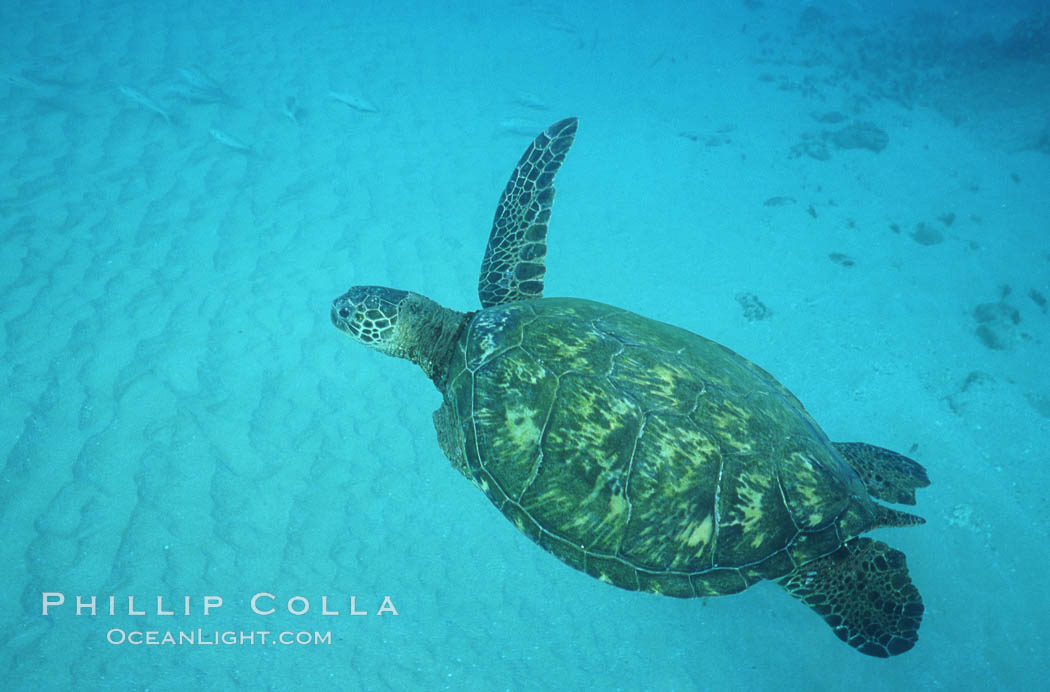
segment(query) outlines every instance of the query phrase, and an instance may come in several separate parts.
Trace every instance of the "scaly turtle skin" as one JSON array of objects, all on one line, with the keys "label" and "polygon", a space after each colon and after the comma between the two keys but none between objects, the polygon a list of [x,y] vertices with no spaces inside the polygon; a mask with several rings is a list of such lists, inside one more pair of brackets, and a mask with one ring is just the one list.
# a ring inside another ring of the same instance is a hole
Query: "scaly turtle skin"
[{"label": "scaly turtle skin", "polygon": [[443,393],[443,404],[434,415],[440,446],[454,466],[475,483],[518,529],[570,566],[619,587],[682,597],[735,594],[762,579],[775,580],[823,617],[839,637],[863,653],[883,657],[903,653],[915,644],[923,610],[921,597],[909,579],[903,553],[859,534],[880,526],[922,524],[922,519],[881,505],[874,499],[915,504],[915,489],[929,484],[923,467],[903,456],[868,444],[831,442],[796,398],[765,371],[725,347],[684,330],[583,298],[542,298],[547,226],[554,194],[553,180],[576,133],[576,119],[567,119],[540,134],[521,158],[500,200],[478,282],[482,310],[466,314],[447,309],[418,294],[375,286],[356,286],[332,303],[332,322],[355,339],[381,351],[417,362]]}]

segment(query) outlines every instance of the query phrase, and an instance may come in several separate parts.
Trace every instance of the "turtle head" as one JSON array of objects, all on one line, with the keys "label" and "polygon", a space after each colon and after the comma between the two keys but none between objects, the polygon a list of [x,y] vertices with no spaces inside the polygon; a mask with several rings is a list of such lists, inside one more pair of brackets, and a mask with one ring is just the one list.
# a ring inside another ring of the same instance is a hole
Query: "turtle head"
[{"label": "turtle head", "polygon": [[446,308],[420,294],[378,286],[355,286],[333,301],[330,315],[333,324],[356,341],[388,355],[407,359],[419,365],[436,383],[443,374],[451,355],[450,348],[466,315]]},{"label": "turtle head", "polygon": [[334,325],[356,341],[389,355],[400,356],[404,341],[400,316],[403,308],[410,297],[416,295],[409,292],[378,286],[355,286],[334,301],[331,310],[331,319]]}]

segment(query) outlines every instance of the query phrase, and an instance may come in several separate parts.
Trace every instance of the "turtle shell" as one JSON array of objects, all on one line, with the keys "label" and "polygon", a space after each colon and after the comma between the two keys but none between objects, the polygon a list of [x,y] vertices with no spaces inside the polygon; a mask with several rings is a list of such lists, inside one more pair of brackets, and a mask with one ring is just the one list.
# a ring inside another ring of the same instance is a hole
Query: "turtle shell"
[{"label": "turtle shell", "polygon": [[684,597],[735,593],[762,579],[778,578],[839,548],[844,541],[874,526],[876,509],[863,484],[798,401],[768,373],[727,348],[685,330],[606,305],[580,299],[546,298],[495,306],[476,313],[459,336],[444,384],[444,403],[434,417],[442,447],[457,468],[478,485],[516,527],[567,564],[620,587]]}]

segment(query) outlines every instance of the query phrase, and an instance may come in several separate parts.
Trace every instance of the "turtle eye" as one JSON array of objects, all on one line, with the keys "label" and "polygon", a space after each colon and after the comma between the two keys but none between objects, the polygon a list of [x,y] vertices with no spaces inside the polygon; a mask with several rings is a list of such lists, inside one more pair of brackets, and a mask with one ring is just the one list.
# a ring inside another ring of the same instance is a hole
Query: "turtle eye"
[{"label": "turtle eye", "polygon": [[350,315],[350,311],[345,307],[343,307],[339,309],[338,314],[344,319],[348,319]]}]

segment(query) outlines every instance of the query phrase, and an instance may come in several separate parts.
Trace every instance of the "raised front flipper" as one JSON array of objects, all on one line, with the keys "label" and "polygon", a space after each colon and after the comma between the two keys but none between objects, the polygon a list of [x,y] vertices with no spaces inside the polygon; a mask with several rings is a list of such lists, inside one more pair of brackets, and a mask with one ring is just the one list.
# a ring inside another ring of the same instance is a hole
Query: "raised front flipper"
[{"label": "raised front flipper", "polygon": [[809,563],[778,581],[783,587],[822,617],[840,639],[867,655],[885,657],[901,654],[914,646],[924,610],[920,594],[909,578],[904,554],[878,541],[868,538],[854,538],[833,553]]},{"label": "raised front flipper", "polygon": [[832,443],[864,483],[870,495],[883,501],[913,505],[916,503],[915,490],[929,485],[930,481],[924,468],[912,459],[887,449],[864,443]]},{"label": "raised front flipper", "polygon": [[479,277],[479,297],[483,308],[519,301],[542,297],[545,266],[547,226],[555,193],[553,180],[572,143],[577,129],[577,118],[567,118],[552,125],[534,140],[518,162],[499,201]]}]

